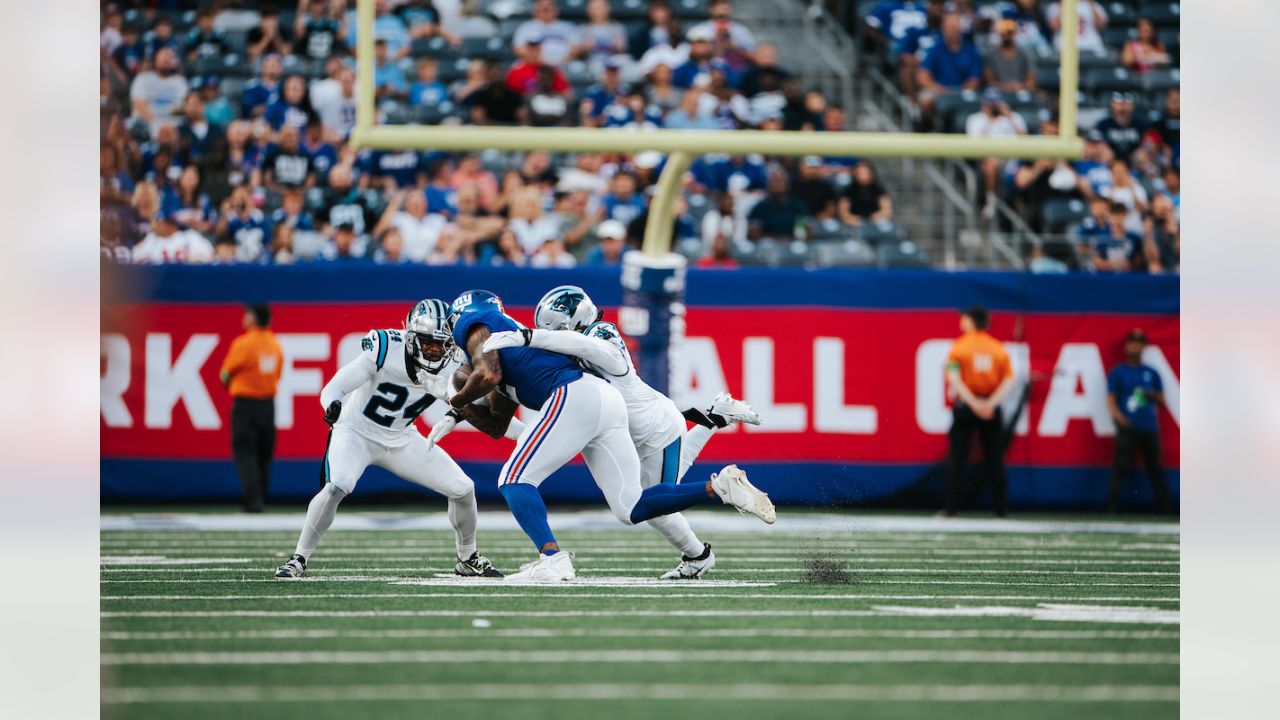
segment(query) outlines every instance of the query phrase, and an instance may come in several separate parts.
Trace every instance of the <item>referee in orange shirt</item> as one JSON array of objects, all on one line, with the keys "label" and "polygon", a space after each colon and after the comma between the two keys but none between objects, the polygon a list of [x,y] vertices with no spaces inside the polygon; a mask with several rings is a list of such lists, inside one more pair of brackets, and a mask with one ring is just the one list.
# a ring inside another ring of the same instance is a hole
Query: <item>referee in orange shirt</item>
[{"label": "referee in orange shirt", "polygon": [[1000,405],[1014,386],[1014,376],[1008,355],[1001,343],[986,332],[990,317],[985,307],[975,306],[963,311],[960,319],[961,337],[956,340],[949,353],[946,371],[948,385],[955,394],[952,425],[949,432],[949,450],[947,468],[947,494],[944,515],[955,517],[959,500],[962,476],[968,460],[972,437],[976,431],[981,449],[983,477],[993,486],[995,516],[1007,516],[1007,483],[1003,458],[1003,415]]},{"label": "referee in orange shirt", "polygon": [[244,333],[233,340],[220,372],[220,377],[233,398],[230,424],[232,449],[242,488],[244,511],[252,513],[262,512],[269,487],[270,468],[276,439],[274,400],[282,370],[283,360],[281,346],[270,329],[270,309],[266,304],[246,305],[243,321]]}]

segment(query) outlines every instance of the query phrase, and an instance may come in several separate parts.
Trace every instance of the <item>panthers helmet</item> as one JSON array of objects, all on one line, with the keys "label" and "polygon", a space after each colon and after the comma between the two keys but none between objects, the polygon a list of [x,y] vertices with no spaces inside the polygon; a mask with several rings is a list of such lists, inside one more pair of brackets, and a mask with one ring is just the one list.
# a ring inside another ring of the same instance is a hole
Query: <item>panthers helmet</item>
[{"label": "panthers helmet", "polygon": [[549,330],[559,330],[566,329],[580,332],[599,320],[603,314],[595,305],[582,288],[570,285],[565,285],[554,288],[544,295],[535,308],[534,322],[537,328]]},{"label": "panthers helmet", "polygon": [[[418,366],[434,374],[440,371],[448,362],[453,354],[455,345],[449,325],[449,309],[444,301],[432,298],[420,301],[407,314],[405,324],[406,345],[409,355]],[[443,350],[439,359],[433,361],[427,357],[423,344],[428,342],[436,342],[442,345]]]}]

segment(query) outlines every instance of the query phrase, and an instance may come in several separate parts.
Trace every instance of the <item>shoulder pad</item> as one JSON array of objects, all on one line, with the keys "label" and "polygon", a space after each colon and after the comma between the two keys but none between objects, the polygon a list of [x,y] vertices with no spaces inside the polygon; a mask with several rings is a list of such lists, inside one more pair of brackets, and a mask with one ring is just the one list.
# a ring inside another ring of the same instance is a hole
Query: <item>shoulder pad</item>
[{"label": "shoulder pad", "polygon": [[401,332],[397,330],[371,330],[361,341],[361,352],[369,353],[374,361],[377,369],[381,370],[386,362],[392,343],[401,344],[403,340]]}]

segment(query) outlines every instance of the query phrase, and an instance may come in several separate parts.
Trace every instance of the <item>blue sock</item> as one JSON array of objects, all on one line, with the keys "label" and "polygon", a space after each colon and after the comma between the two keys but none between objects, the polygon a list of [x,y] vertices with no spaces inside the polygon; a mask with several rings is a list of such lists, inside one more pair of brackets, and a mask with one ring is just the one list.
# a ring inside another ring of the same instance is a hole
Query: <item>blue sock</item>
[{"label": "blue sock", "polygon": [[705,482],[686,485],[657,484],[644,490],[639,500],[632,510],[630,518],[633,523],[639,523],[657,517],[677,512],[713,499],[706,491]]},{"label": "blue sock", "polygon": [[539,551],[548,544],[556,542],[548,523],[548,516],[545,504],[537,488],[531,485],[518,483],[510,483],[499,488],[517,522]]}]

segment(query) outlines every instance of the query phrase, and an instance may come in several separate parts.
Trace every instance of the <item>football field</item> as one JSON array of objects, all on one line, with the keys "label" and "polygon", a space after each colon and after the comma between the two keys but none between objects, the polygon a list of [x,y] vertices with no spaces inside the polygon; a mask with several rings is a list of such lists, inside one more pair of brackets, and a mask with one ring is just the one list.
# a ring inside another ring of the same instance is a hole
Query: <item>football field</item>
[{"label": "football field", "polygon": [[[549,588],[452,577],[453,536],[440,509],[385,514],[352,508],[342,511],[300,581],[277,581],[270,575],[292,550],[303,514],[103,514],[101,537],[101,646],[103,718],[140,718],[583,718],[728,717],[735,718],[1168,718],[1177,717],[1179,670],[1179,532],[1177,523],[1037,519],[1002,521],[861,513],[807,514],[782,509],[771,528],[727,511],[690,513],[691,524],[714,547],[719,565],[704,581],[657,581],[679,558],[652,529],[620,527],[606,512],[551,513],[562,547],[575,552],[579,581]],[[479,547],[505,573],[533,558],[530,545],[506,512],[484,512]]]}]

